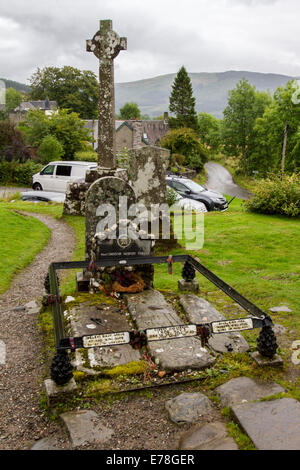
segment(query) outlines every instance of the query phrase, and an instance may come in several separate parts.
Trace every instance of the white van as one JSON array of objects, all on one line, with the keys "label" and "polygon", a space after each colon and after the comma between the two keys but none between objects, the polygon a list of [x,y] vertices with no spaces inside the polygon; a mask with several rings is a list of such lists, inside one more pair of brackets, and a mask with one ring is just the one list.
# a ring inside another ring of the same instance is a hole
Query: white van
[{"label": "white van", "polygon": [[85,179],[86,171],[97,167],[97,163],[93,162],[69,161],[54,161],[56,162],[51,162],[38,173],[32,176],[32,188],[39,191],[43,190],[48,191],[62,192],[62,193],[66,192],[68,182],[73,182]]}]

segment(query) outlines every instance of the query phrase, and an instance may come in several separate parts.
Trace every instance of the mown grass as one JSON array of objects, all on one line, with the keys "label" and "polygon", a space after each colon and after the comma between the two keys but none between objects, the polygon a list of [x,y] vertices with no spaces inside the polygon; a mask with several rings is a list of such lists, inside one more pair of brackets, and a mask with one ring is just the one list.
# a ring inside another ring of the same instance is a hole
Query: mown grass
[{"label": "mown grass", "polygon": [[[189,252],[193,255],[198,257],[203,264],[246,297],[264,310],[283,304],[291,308],[293,315],[280,315],[292,328],[296,328],[300,331],[300,298],[299,294],[300,276],[300,268],[299,264],[300,254],[299,219],[291,219],[279,216],[268,216],[246,212],[240,200],[235,200],[226,213],[205,213],[204,230],[204,244],[202,249]],[[181,266],[174,265],[174,275],[170,276],[165,265],[156,265],[155,270],[155,287],[159,289],[169,289],[178,293],[177,281],[181,271]],[[203,277],[198,275],[201,291],[205,293],[215,293],[218,289]],[[179,249],[170,254],[180,253]],[[186,244],[184,239],[182,244]]]},{"label": "mown grass", "polygon": [[46,244],[50,236],[50,230],[41,222],[31,217],[25,217],[15,212],[0,206],[0,293],[3,293],[9,286],[13,275],[33,261],[34,257]]}]

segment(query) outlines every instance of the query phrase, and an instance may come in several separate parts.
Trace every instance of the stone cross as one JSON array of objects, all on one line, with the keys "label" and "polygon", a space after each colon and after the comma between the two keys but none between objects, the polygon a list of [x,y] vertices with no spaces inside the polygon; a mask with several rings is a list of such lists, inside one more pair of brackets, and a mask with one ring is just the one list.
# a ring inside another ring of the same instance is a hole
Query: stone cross
[{"label": "stone cross", "polygon": [[99,94],[98,133],[98,165],[103,168],[116,169],[116,142],[115,119],[114,77],[114,68],[113,61],[117,56],[121,50],[127,50],[127,39],[123,37],[121,39],[112,29],[112,20],[100,20],[100,29],[91,40],[87,40],[87,52],[93,52],[99,60],[99,79],[100,83]]}]

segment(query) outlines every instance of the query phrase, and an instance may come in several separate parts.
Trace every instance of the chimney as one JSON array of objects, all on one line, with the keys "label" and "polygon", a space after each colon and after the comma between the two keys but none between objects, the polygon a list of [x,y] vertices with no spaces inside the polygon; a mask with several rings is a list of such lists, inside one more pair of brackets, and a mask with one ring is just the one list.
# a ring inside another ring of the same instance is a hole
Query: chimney
[{"label": "chimney", "polygon": [[164,112],[164,123],[167,124],[168,124],[168,112]]}]

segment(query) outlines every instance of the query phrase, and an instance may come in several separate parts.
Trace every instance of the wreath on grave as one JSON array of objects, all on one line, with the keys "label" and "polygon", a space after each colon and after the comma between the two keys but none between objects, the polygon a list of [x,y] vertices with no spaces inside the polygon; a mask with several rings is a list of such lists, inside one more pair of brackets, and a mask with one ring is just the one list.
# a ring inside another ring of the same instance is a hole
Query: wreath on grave
[{"label": "wreath on grave", "polygon": [[132,271],[124,269],[125,270],[118,269],[108,275],[108,273],[106,273],[106,281],[104,285],[100,283],[99,289],[106,292],[108,290],[116,292],[127,293],[135,293],[143,291],[145,288],[146,284],[139,274]]}]

